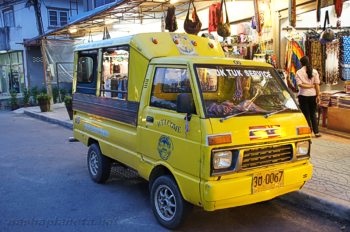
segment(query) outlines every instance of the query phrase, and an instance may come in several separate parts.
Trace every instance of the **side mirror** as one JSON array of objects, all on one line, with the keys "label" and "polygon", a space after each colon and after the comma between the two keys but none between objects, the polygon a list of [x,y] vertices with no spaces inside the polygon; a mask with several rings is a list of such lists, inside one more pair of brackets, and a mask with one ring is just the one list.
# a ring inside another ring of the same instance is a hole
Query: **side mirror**
[{"label": "side mirror", "polygon": [[195,113],[195,110],[194,103],[193,99],[191,95],[187,93],[182,93],[178,95],[177,96],[176,104],[177,106],[177,112],[180,113],[185,113],[190,114]]}]

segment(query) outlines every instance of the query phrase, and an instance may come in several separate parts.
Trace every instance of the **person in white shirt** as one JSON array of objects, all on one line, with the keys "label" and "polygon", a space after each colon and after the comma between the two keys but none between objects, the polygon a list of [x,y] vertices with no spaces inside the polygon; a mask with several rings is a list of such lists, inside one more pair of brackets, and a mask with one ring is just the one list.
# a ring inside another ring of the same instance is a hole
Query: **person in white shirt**
[{"label": "person in white shirt", "polygon": [[320,80],[317,70],[313,69],[307,56],[303,56],[300,61],[303,67],[297,71],[296,76],[296,81],[299,88],[298,98],[300,107],[309,125],[312,129],[316,137],[320,137],[321,136],[319,132],[318,127],[316,116],[317,105],[320,101],[320,86],[319,88]]}]

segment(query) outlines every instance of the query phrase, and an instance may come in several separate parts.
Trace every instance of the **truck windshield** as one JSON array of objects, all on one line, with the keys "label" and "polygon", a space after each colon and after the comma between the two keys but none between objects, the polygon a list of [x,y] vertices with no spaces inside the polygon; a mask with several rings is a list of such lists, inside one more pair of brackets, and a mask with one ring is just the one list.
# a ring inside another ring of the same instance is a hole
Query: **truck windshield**
[{"label": "truck windshield", "polygon": [[287,90],[281,79],[274,70],[273,68],[259,67],[242,67],[226,65],[195,65],[195,71],[199,80],[200,88],[203,96],[204,106],[207,117],[219,117],[223,118],[249,114],[263,114],[265,115],[299,110],[296,103]]}]

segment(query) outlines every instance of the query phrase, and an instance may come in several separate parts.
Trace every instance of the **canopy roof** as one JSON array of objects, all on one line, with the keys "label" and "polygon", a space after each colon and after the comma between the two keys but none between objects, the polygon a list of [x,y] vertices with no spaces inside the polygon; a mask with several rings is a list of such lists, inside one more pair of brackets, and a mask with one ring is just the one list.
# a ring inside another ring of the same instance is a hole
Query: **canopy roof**
[{"label": "canopy roof", "polygon": [[[152,20],[157,21],[165,16],[165,12],[170,4],[169,0],[117,0],[117,1],[94,9],[90,11],[77,15],[75,18],[71,19],[68,24],[56,29],[49,31],[43,35],[44,37],[51,36],[61,36],[73,38],[81,37],[85,35],[94,34],[103,32],[105,27],[111,27],[111,24],[142,24],[146,20]],[[176,15],[182,15],[186,13],[188,8],[189,2],[188,0],[181,0],[173,4],[176,6]],[[207,7],[215,1],[209,0],[193,0],[198,11]],[[72,29],[76,30],[76,33],[69,33]]]}]

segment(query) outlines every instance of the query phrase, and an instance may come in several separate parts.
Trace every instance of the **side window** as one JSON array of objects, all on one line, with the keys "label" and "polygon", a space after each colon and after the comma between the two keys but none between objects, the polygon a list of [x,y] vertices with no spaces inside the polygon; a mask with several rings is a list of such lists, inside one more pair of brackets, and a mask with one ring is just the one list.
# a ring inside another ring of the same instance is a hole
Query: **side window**
[{"label": "side window", "polygon": [[78,83],[91,83],[93,80],[93,59],[90,57],[80,57],[78,61],[78,72],[77,79]]},{"label": "side window", "polygon": [[156,107],[163,108],[171,110],[176,110],[176,98],[179,93],[192,93],[189,77],[187,69],[183,68],[156,68],[152,89],[150,105]]},{"label": "side window", "polygon": [[129,46],[120,46],[116,47],[107,48],[103,49],[103,65],[102,70],[101,89],[100,96],[110,98],[122,100],[127,100],[128,82],[128,73],[129,51]]},{"label": "side window", "polygon": [[98,54],[97,50],[91,50],[89,51],[81,51],[79,54],[77,68],[77,92],[80,93],[90,94],[94,95],[96,94],[97,72],[97,54]]},{"label": "side window", "polygon": [[10,9],[3,10],[3,14],[4,26],[13,27],[15,27],[14,12],[12,8],[8,8]]}]

